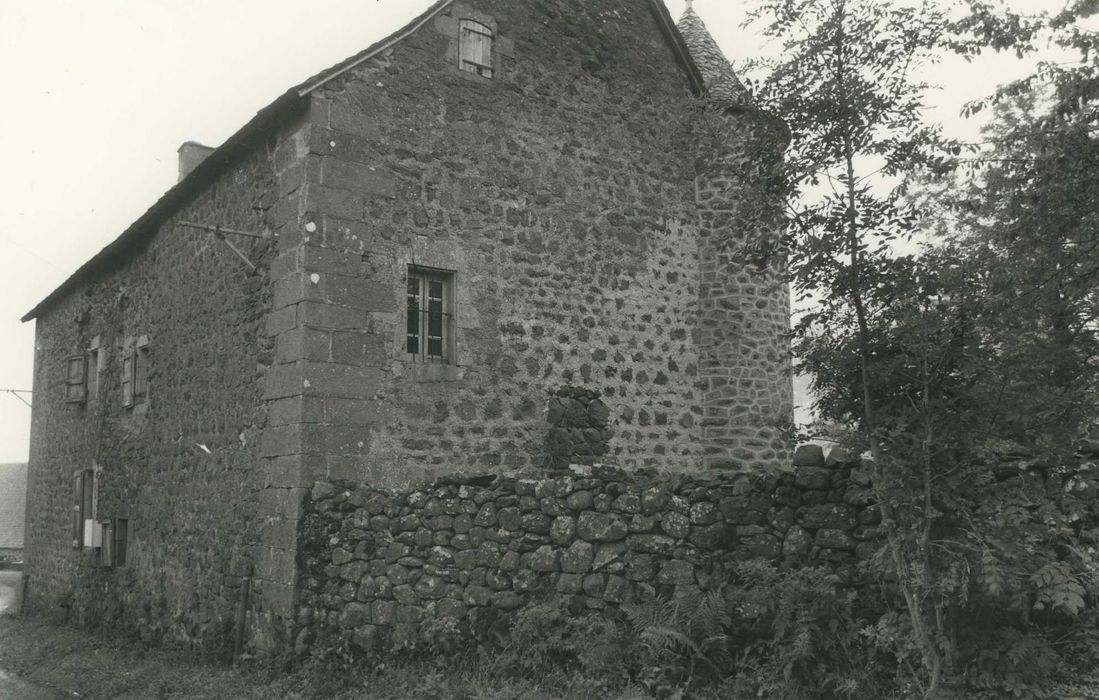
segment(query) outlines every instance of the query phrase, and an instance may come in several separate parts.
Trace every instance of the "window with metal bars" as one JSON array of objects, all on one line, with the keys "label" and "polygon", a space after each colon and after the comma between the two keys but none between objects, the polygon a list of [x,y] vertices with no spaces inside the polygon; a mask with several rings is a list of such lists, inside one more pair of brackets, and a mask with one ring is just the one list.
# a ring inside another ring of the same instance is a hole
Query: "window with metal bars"
[{"label": "window with metal bars", "polygon": [[406,352],[413,361],[441,363],[449,362],[453,354],[453,272],[416,266],[409,266],[407,276]]},{"label": "window with metal bars", "polygon": [[494,35],[492,30],[487,26],[473,20],[464,19],[459,22],[459,63],[462,70],[476,74],[486,78],[493,78],[493,59]]}]

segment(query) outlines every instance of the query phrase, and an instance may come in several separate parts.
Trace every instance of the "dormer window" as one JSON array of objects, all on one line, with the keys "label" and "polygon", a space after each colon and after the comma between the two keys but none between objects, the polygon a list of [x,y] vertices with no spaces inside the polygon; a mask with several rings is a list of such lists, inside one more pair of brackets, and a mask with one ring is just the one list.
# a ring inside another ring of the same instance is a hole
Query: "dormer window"
[{"label": "dormer window", "polygon": [[492,78],[494,73],[493,66],[494,35],[492,29],[482,23],[472,20],[462,19],[459,25],[459,67],[464,71],[473,73],[485,78]]}]

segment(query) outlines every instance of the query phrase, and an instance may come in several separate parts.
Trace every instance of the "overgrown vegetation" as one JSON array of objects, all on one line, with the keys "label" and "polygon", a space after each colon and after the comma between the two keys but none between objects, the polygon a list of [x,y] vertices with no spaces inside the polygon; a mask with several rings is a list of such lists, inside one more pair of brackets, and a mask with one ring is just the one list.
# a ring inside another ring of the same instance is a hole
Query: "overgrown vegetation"
[{"label": "overgrown vegetation", "polygon": [[[1044,697],[1054,678],[1094,663],[1097,533],[1078,516],[1094,501],[1090,470],[1074,474],[1072,456],[1096,419],[1099,375],[1097,282],[1096,155],[1097,36],[1082,23],[1096,11],[1095,2],[1070,2],[1058,13],[1023,18],[1008,5],[971,1],[962,15],[945,3],[874,0],[760,0],[755,20],[784,47],[779,60],[755,65],[761,77],[754,91],[764,107],[788,121],[793,137],[785,174],[790,196],[789,224],[781,238],[753,242],[747,252],[765,264],[783,258],[805,310],[795,330],[795,353],[812,379],[822,420],[848,427],[849,448],[871,454],[870,482],[883,517],[884,555],[866,572],[883,587],[885,612],[861,634],[892,673],[891,692],[904,697]],[[970,104],[967,114],[996,109],[984,143],[953,142],[923,118],[930,87],[917,78],[920,69],[954,52],[971,57],[986,49],[1026,54],[1045,44],[1076,53],[1076,63],[1043,62],[1035,75]],[[855,643],[841,658],[821,661],[834,672],[868,651]],[[1009,481],[1001,466],[1010,454],[1021,467]],[[834,695],[863,696],[864,689],[836,685]]]},{"label": "overgrown vegetation", "polygon": [[[812,376],[821,419],[844,428],[849,449],[871,455],[867,477],[882,515],[882,552],[843,577],[826,569],[781,569],[759,562],[742,563],[717,590],[643,596],[610,616],[557,599],[531,604],[513,615],[475,619],[471,630],[433,619],[378,658],[347,647],[325,647],[290,678],[221,675],[231,693],[152,677],[130,689],[120,680],[102,685],[117,697],[495,697],[950,698],[1063,698],[1065,678],[1085,678],[1099,661],[1099,530],[1093,526],[1099,471],[1076,456],[1099,414],[1099,152],[1094,135],[1099,127],[1099,42],[1083,23],[1098,10],[1093,0],[1072,1],[1056,13],[1023,18],[1007,6],[972,0],[960,15],[944,4],[895,0],[758,0],[757,25],[785,46],[779,61],[754,65],[756,99],[790,125],[792,137],[785,175],[790,197],[789,225],[779,238],[756,241],[742,252],[772,269],[784,269],[808,310],[800,316],[793,340],[801,368]],[[1078,61],[1042,63],[1035,75],[975,100],[966,113],[994,113],[981,144],[952,141],[923,117],[930,88],[914,75],[943,56],[994,50],[1027,54],[1048,43],[1074,54]],[[12,621],[0,624],[0,658],[10,663]],[[309,543],[323,549],[327,533],[320,521],[307,523]],[[15,665],[36,672],[32,652]]]}]

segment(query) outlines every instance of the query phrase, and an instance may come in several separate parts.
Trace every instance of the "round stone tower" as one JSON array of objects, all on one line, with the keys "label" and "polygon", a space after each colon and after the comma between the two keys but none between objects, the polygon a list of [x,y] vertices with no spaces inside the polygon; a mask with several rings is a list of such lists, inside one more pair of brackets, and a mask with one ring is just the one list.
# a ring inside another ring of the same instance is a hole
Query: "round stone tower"
[{"label": "round stone tower", "polygon": [[789,467],[792,443],[790,431],[793,407],[791,362],[789,349],[790,305],[788,286],[779,273],[784,263],[773,260],[766,271],[748,261],[745,254],[754,242],[775,240],[781,228],[782,194],[775,176],[789,137],[783,122],[753,106],[750,96],[690,3],[678,26],[705,83],[709,114],[698,140],[700,150],[696,183],[700,257],[699,316],[699,382],[702,395],[704,464],[711,467],[783,469]]}]

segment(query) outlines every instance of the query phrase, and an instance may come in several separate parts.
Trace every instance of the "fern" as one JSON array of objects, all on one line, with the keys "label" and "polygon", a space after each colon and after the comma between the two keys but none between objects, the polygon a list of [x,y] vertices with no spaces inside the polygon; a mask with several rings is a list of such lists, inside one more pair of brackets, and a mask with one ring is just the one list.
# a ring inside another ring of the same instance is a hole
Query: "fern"
[{"label": "fern", "polygon": [[652,664],[661,669],[663,676],[674,678],[687,687],[705,678],[718,678],[733,665],[729,647],[732,618],[723,588],[706,592],[694,589],[681,590],[673,597],[653,596],[622,608],[639,639]]}]

